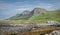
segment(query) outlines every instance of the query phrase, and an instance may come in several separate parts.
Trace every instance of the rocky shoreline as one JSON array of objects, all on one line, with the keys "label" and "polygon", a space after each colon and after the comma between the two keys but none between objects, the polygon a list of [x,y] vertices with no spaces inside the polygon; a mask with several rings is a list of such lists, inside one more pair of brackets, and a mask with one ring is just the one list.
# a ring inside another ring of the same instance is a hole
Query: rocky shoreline
[{"label": "rocky shoreline", "polygon": [[[55,23],[54,24],[48,23],[49,24],[43,23],[30,23],[27,22],[23,23],[0,23],[0,34],[3,35],[4,35],[8,33],[17,33],[21,32],[19,33],[23,32],[22,33],[30,32],[30,33],[36,31],[35,32],[39,31],[38,32],[41,32],[41,28],[43,32],[44,31],[46,30],[48,32],[52,31],[49,35],[51,34],[52,35],[52,33],[55,35],[53,32],[56,30],[60,30],[60,25]],[[2,34],[3,33],[5,34]],[[32,34],[33,34],[34,33],[32,33]],[[41,33],[39,33],[39,34],[40,34]],[[44,33],[44,35],[45,35],[45,34]],[[47,35],[47,34],[46,33],[46,35]],[[28,34],[28,33],[27,33],[27,34]]]}]

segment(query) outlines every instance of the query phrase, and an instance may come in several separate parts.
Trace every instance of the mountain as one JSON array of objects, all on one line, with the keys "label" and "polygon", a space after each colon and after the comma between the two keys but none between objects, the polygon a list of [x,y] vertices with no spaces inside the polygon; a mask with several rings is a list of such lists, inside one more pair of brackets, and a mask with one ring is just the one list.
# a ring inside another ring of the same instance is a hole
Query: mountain
[{"label": "mountain", "polygon": [[23,11],[23,13],[19,14],[15,14],[17,15],[13,16],[7,20],[27,20],[31,17],[35,15],[36,15],[46,12],[46,10],[41,8],[35,8],[31,11],[27,10]]},{"label": "mountain", "polygon": [[33,10],[29,11],[30,10],[25,10],[24,12],[20,14],[15,14],[17,15],[13,16],[7,20],[26,20],[32,22],[43,22],[52,21],[56,21],[60,22],[60,9],[59,9],[52,11],[48,11],[42,8],[34,8]]},{"label": "mountain", "polygon": [[29,19],[29,21],[36,22],[43,22],[52,21],[56,21],[60,22],[60,9],[52,11],[48,11],[44,13],[33,16]]}]

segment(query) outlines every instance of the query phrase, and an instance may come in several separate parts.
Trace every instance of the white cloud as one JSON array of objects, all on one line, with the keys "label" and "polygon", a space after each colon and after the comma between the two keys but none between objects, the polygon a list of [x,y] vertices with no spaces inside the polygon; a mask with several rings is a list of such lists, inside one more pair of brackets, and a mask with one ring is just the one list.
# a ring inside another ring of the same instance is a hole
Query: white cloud
[{"label": "white cloud", "polygon": [[15,10],[20,11],[27,10],[31,10],[36,7],[39,7],[47,9],[50,9],[54,6],[51,4],[39,2],[39,0],[37,0],[32,3],[34,4],[27,4],[28,1],[21,2],[17,2],[10,4],[2,2],[0,4],[0,9],[5,10],[3,9],[7,10],[11,10],[9,11]]},{"label": "white cloud", "polygon": [[49,7],[47,8],[52,8],[54,6],[51,4],[46,5]]},{"label": "white cloud", "polygon": [[32,10],[29,8],[18,8],[20,9],[15,9],[21,11],[28,10]]}]

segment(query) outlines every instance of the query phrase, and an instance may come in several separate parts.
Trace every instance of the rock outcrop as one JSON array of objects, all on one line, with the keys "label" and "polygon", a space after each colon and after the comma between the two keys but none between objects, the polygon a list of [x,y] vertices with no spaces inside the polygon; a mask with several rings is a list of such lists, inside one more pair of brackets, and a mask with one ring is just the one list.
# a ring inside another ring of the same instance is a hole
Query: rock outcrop
[{"label": "rock outcrop", "polygon": [[36,15],[46,12],[46,10],[42,8],[35,8],[33,9],[34,15]]},{"label": "rock outcrop", "polygon": [[27,10],[26,10],[22,13],[23,15],[27,14],[27,15],[31,13],[31,11]]}]

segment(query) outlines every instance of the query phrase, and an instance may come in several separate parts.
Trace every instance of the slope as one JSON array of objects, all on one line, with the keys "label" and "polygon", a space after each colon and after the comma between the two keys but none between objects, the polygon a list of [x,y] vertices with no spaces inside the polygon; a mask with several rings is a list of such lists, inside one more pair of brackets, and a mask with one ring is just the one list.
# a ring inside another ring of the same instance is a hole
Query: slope
[{"label": "slope", "polygon": [[60,10],[57,10],[53,11],[49,11],[38,15],[32,16],[29,20],[29,21],[36,22],[43,22],[52,21],[52,20],[60,22]]}]

